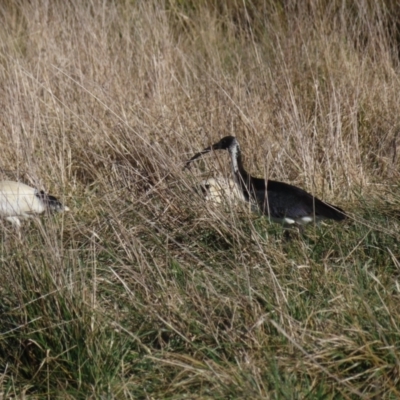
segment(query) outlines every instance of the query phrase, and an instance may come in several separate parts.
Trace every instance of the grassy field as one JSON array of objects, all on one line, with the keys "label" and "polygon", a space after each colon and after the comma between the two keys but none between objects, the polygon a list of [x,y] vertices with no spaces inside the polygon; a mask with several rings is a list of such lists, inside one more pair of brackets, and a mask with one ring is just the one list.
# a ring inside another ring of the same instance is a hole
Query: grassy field
[{"label": "grassy field", "polygon": [[[0,179],[18,180],[44,189],[68,204],[71,212],[23,223],[20,236],[7,221],[0,221],[1,246],[0,255],[0,398],[103,399],[400,399],[400,197],[399,174],[400,128],[400,7],[391,1],[234,0],[215,6],[212,0],[6,1],[0,4]],[[348,211],[348,221],[307,227],[305,233],[286,240],[282,228],[240,204],[209,205],[193,190],[200,181],[210,176],[231,175],[227,152],[208,154],[184,172],[183,165],[193,154],[228,134],[238,136],[248,172],[294,184]]]}]

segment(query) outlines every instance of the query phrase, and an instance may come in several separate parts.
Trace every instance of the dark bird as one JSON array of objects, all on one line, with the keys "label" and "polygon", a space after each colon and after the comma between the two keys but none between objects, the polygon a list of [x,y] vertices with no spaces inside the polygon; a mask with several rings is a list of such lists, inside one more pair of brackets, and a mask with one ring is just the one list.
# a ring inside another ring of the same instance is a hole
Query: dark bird
[{"label": "dark bird", "polygon": [[193,161],[202,155],[213,150],[228,150],[230,154],[233,173],[237,184],[246,201],[256,204],[262,213],[268,216],[272,221],[280,223],[287,226],[295,224],[304,225],[312,221],[318,222],[325,219],[330,219],[338,221],[344,220],[346,216],[345,212],[340,208],[325,202],[313,196],[304,190],[295,186],[282,182],[253,177],[246,172],[243,166],[240,147],[236,138],[232,136],[226,136],[216,143],[208,147],[196,154],[186,163],[185,168]]}]

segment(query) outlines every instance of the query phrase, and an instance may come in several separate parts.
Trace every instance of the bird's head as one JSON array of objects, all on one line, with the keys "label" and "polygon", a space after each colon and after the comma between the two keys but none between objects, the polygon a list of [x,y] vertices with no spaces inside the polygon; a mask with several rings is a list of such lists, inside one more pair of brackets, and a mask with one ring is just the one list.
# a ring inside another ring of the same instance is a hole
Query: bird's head
[{"label": "bird's head", "polygon": [[223,138],[218,142],[216,143],[204,150],[202,151],[209,150],[207,151],[216,150],[227,150],[231,149],[235,146],[237,145],[237,141],[235,137],[233,136],[227,136]]},{"label": "bird's head", "polygon": [[61,203],[57,198],[51,195],[46,194],[44,191],[40,191],[35,195],[40,198],[44,205],[47,207],[48,211],[55,213],[69,211],[69,208]]},{"label": "bird's head", "polygon": [[194,155],[191,159],[186,162],[185,167],[186,168],[188,167],[191,162],[198,158],[202,155],[207,153],[213,150],[232,150],[236,147],[238,146],[238,142],[234,136],[226,136],[216,143],[206,148],[200,152]]}]

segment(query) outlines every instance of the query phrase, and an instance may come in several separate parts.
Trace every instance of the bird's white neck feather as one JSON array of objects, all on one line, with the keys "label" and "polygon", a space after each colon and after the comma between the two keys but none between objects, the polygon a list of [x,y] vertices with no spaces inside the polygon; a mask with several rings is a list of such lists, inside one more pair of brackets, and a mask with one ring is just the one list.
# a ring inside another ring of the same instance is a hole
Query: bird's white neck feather
[{"label": "bird's white neck feather", "polygon": [[234,143],[229,149],[229,151],[231,156],[232,168],[234,173],[237,174],[239,171],[238,160],[239,150],[240,152],[239,147],[237,143]]}]

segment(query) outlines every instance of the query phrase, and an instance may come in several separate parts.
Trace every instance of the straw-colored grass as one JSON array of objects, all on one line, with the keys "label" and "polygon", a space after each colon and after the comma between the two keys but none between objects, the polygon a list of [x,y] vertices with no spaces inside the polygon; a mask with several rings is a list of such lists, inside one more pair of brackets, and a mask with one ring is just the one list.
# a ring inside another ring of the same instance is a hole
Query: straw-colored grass
[{"label": "straw-colored grass", "polygon": [[[0,6],[0,179],[20,180],[54,194],[69,206],[72,212],[23,223],[20,236],[7,221],[1,221],[0,398],[261,399],[395,399],[400,397],[400,326],[399,174],[400,90],[398,5],[388,1],[239,1],[225,2],[172,0],[158,1],[20,1],[4,1]],[[308,227],[304,235],[293,234],[288,242],[281,227],[250,211],[245,204],[206,204],[192,187],[209,176],[230,175],[228,154],[221,152],[207,155],[183,172],[184,162],[198,151],[228,134],[238,136],[249,173],[295,184],[348,211],[349,221]]]}]

